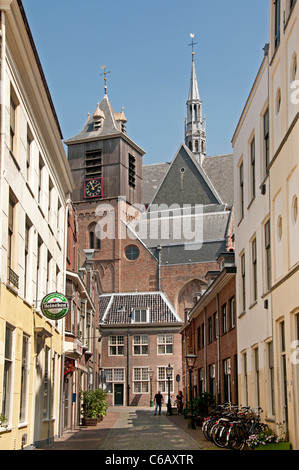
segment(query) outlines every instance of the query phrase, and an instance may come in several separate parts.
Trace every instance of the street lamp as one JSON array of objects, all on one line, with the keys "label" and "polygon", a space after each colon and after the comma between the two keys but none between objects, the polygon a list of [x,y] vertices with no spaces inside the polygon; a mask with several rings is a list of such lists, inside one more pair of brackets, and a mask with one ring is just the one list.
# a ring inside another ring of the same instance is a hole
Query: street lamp
[{"label": "street lamp", "polygon": [[154,403],[153,401],[152,384],[153,376],[154,372],[151,368],[147,370],[149,371],[148,372],[150,380],[150,407],[153,407]]},{"label": "street lamp", "polygon": [[167,410],[167,414],[171,416],[172,414],[171,404],[170,391],[170,379],[172,378],[172,374],[173,370],[172,366],[169,364],[166,368],[166,374],[168,381],[168,397]]},{"label": "street lamp", "polygon": [[193,354],[193,350],[191,348],[190,351],[188,355],[185,355],[186,362],[189,373],[189,398],[191,410],[191,428],[195,430],[195,423],[193,410],[192,391],[192,372],[194,368],[197,356]]}]

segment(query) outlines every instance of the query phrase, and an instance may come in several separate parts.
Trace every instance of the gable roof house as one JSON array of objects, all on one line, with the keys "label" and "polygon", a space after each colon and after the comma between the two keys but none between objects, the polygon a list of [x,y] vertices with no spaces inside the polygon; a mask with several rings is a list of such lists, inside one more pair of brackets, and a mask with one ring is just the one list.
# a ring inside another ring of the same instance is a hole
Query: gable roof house
[{"label": "gable roof house", "polygon": [[154,395],[159,389],[166,400],[168,393],[168,382],[166,368],[171,364],[170,391],[172,396],[175,392],[175,378],[181,371],[181,336],[179,332],[182,326],[182,322],[166,295],[162,292],[142,292],[100,295],[100,332],[102,340],[102,353],[101,357],[102,383],[103,388],[108,391],[108,402],[110,406],[124,405],[149,406]]}]

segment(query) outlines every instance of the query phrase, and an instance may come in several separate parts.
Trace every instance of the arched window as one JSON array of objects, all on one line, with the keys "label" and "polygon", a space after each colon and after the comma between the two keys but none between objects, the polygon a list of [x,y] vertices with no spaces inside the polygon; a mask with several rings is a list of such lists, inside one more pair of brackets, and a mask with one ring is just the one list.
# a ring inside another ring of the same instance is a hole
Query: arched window
[{"label": "arched window", "polygon": [[100,232],[97,228],[96,224],[92,224],[89,228],[89,249],[95,249],[100,250],[101,248],[101,239]]}]

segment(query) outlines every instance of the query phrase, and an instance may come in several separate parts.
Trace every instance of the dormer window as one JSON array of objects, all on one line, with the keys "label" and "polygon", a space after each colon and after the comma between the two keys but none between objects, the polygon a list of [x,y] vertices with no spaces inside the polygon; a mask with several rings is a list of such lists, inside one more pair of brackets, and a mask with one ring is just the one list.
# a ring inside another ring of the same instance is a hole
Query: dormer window
[{"label": "dormer window", "polygon": [[132,313],[133,313],[132,317],[132,321],[135,323],[147,323],[148,321],[148,310],[144,308],[142,310],[142,308],[140,309],[134,309]]}]

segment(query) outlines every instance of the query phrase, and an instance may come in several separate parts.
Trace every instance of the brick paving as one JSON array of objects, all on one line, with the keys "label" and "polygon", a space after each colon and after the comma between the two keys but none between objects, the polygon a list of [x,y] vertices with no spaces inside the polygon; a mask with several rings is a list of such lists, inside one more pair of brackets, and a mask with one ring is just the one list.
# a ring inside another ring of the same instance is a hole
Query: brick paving
[{"label": "brick paving", "polygon": [[96,427],[80,427],[72,431],[65,433],[61,438],[54,441],[46,450],[100,450],[107,451],[142,450],[146,451],[157,450],[165,450],[169,451],[184,450],[194,451],[203,450],[222,450],[205,439],[200,428],[192,429],[188,426],[188,421],[182,416],[175,414],[171,416],[167,416],[164,410],[161,416],[154,416],[154,412],[153,408],[141,407],[112,407],[108,409],[107,415],[102,422],[98,423]]}]

